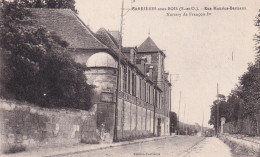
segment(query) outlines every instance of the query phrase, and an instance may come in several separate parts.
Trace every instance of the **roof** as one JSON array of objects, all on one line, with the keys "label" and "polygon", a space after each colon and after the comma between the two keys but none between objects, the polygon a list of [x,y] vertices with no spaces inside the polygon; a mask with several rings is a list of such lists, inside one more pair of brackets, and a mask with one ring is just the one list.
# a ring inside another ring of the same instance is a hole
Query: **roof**
[{"label": "roof", "polygon": [[134,47],[122,47],[122,52],[125,53],[130,53],[131,48],[132,49],[136,49],[135,50],[138,48]]},{"label": "roof", "polygon": [[61,37],[61,38],[69,43],[69,48],[73,48],[94,49],[107,49],[107,46],[106,46],[97,39],[95,35],[77,16],[72,10],[68,9],[57,9],[37,8],[33,8],[29,10],[32,12],[33,17],[38,25],[40,26],[41,25],[47,28],[49,31],[53,31],[57,33],[57,35]]},{"label": "roof", "polygon": [[119,43],[120,37],[120,32],[118,31],[114,31],[108,30],[109,33],[113,36],[117,43]]},{"label": "roof", "polygon": [[115,38],[104,28],[100,28],[96,33],[96,36],[102,43],[116,52],[120,51],[119,50],[119,46],[118,43],[117,43]]},{"label": "roof", "polygon": [[152,37],[148,37],[138,48],[138,52],[156,52],[161,51],[154,42],[151,38]]}]

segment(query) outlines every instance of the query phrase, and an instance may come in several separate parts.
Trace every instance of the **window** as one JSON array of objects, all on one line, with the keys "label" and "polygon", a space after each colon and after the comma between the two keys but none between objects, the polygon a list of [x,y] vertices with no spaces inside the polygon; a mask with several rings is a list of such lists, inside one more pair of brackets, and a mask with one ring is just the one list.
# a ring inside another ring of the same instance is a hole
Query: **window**
[{"label": "window", "polygon": [[147,89],[147,85],[145,81],[144,86],[145,84],[144,93],[144,98],[145,102],[147,99],[147,91],[146,93]]},{"label": "window", "polygon": [[131,74],[130,70],[128,70],[128,92],[130,95],[131,87],[131,82],[130,81],[131,77],[130,73]]},{"label": "window", "polygon": [[127,69],[126,65],[123,65],[123,91],[126,92],[127,92]]},{"label": "window", "polygon": [[153,96],[154,90],[153,86],[151,86],[150,93],[150,103],[153,104]]},{"label": "window", "polygon": [[136,76],[133,72],[132,74],[132,95],[135,96],[136,96]]},{"label": "window", "polygon": [[134,64],[136,64],[136,52],[134,52],[133,61]]},{"label": "window", "polygon": [[161,108],[161,94],[159,94],[159,106],[158,104],[159,107],[157,108]]},{"label": "window", "polygon": [[120,88],[119,86],[120,91],[123,91],[123,86],[122,85],[123,81],[122,77],[123,79],[122,71],[122,67],[120,65],[119,72],[120,80],[119,84]]},{"label": "window", "polygon": [[139,95],[141,100],[142,98],[142,79],[140,78],[139,84],[140,90]]},{"label": "window", "polygon": [[150,89],[151,89],[149,84],[148,87],[149,85],[148,90],[148,101],[150,104],[150,92],[151,94]]},{"label": "window", "polygon": [[162,57],[162,67],[164,70],[164,57]]},{"label": "window", "polygon": [[157,90],[153,89],[153,105],[157,104],[156,103],[156,91]]},{"label": "window", "polygon": [[158,104],[157,99],[158,101],[157,96],[157,91],[155,89],[154,96],[154,105],[157,107]]}]

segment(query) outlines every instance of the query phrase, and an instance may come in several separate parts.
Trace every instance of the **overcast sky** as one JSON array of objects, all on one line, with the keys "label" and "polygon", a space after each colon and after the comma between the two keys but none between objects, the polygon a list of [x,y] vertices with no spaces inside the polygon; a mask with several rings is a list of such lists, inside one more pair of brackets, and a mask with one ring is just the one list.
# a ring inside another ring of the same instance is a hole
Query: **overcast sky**
[{"label": "overcast sky", "polygon": [[[238,77],[242,75],[246,70],[248,63],[254,61],[255,52],[254,47],[253,37],[257,30],[254,24],[255,17],[260,5],[260,0],[161,0],[135,0],[132,6],[165,7],[196,7],[200,8],[209,7],[227,7],[231,6],[238,7],[245,7],[248,9],[241,11],[210,11],[211,16],[197,17],[166,17],[166,11],[129,11],[124,18],[123,41],[123,46],[139,46],[148,36],[150,30],[151,37],[160,49],[164,50],[167,57],[165,65],[167,70],[172,74],[180,74],[178,81],[174,81],[175,79],[173,75],[172,102],[172,109],[178,114],[179,93],[182,92],[180,115],[180,120],[184,122],[184,107],[186,103],[186,109],[185,122],[193,124],[196,122],[202,124],[203,111],[204,113],[204,126],[208,126],[208,122],[210,115],[210,106],[216,98],[217,86],[219,82],[219,93],[228,95],[238,81]],[[79,12],[79,17],[95,32],[101,27],[111,30],[119,30],[120,16],[121,0],[76,0],[76,7]],[[131,0],[125,0],[125,7],[128,8],[131,6]],[[234,55],[232,62],[232,51]],[[176,11],[171,13],[180,13]]]}]

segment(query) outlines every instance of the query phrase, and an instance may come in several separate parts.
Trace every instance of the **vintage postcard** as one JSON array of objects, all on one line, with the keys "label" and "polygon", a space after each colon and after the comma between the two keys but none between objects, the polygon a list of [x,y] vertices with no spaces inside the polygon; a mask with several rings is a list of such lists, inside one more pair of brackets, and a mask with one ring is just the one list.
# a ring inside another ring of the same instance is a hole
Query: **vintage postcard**
[{"label": "vintage postcard", "polygon": [[169,157],[260,157],[260,46],[260,0],[254,0],[1,0],[0,5],[0,104],[1,156],[35,156],[50,157],[61,156],[84,157],[142,157],[146,156]]}]

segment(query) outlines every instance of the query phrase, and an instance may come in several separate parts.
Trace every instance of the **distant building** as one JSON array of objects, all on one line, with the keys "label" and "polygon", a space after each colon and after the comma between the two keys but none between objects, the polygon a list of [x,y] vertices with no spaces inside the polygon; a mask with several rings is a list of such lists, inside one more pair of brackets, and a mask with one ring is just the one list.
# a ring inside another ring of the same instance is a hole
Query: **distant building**
[{"label": "distant building", "polygon": [[121,53],[120,71],[120,82],[118,112],[118,124],[117,129],[119,138],[124,138],[130,136],[143,135],[151,133],[158,135],[169,135],[169,128],[170,90],[171,85],[168,79],[168,74],[164,69],[164,61],[166,56],[163,51],[159,49],[149,36],[139,47],[123,47],[122,52],[119,52],[118,35],[117,31],[110,32],[103,28],[94,33],[80,20],[74,12],[68,9],[31,9],[33,16],[39,25],[45,26],[48,30],[56,32],[61,38],[69,43],[69,51],[78,63],[86,64],[91,69],[85,72],[89,83],[95,85],[95,94],[93,99],[93,103],[97,104],[97,123],[99,131],[110,135],[108,139],[112,139],[114,129],[115,115],[115,101],[117,77],[117,71],[118,54]]}]

